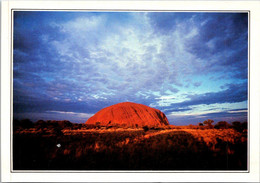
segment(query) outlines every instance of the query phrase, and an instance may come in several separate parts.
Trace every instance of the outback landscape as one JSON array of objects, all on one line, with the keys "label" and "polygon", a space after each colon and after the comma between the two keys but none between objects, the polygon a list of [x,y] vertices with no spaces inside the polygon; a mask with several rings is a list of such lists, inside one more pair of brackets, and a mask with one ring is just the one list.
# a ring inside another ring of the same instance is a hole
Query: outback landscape
[{"label": "outback landscape", "polygon": [[[167,124],[167,118],[162,118],[151,115],[155,110],[161,115],[160,111],[143,105],[131,103],[122,103],[104,109],[97,113],[93,118],[100,118],[94,123],[92,118],[85,123],[72,123],[69,121],[45,121],[41,120],[34,122],[27,120],[14,120],[13,149],[13,153],[14,170],[247,170],[247,123],[235,122],[231,124],[224,121],[217,122],[214,126],[214,120],[206,120],[198,125],[176,126]],[[139,119],[150,121],[154,121],[158,120],[157,124],[153,123],[143,123],[139,121],[138,125],[125,123],[124,120]],[[143,112],[143,118],[139,118],[143,109],[148,109],[147,114]],[[116,123],[119,117],[122,121]],[[113,110],[117,112],[111,116]],[[125,113],[124,117],[121,113]]]}]

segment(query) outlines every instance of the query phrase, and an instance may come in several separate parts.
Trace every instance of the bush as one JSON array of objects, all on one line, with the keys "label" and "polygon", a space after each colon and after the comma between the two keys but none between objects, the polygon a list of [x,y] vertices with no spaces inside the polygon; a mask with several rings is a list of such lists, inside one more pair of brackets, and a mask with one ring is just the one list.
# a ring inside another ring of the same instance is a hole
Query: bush
[{"label": "bush", "polygon": [[21,121],[17,120],[14,120],[14,126],[15,128],[20,127],[25,129],[32,128],[34,126],[32,121],[28,119],[22,119]]},{"label": "bush", "polygon": [[146,126],[143,126],[143,129],[145,132],[149,130],[149,128],[146,124]]},{"label": "bush", "polygon": [[82,126],[86,129],[94,129],[96,126],[93,124],[83,124]]},{"label": "bush", "polygon": [[239,132],[243,132],[242,131],[247,129],[248,127],[246,126],[248,126],[247,122],[244,122],[242,123],[238,121],[234,121],[233,123],[232,121],[232,128]]},{"label": "bush", "polygon": [[209,119],[207,120],[206,120],[202,123],[204,124],[211,128],[213,127],[212,123],[214,123],[214,120]]},{"label": "bush", "polygon": [[232,122],[232,128],[235,129],[235,130],[241,132],[239,131],[243,131],[242,130],[241,122],[237,121],[233,121],[235,122]]},{"label": "bush", "polygon": [[62,136],[63,135],[62,128],[61,127],[58,127],[54,128],[54,129],[53,133],[57,136]]},{"label": "bush", "polygon": [[214,127],[216,129],[227,129],[231,126],[228,122],[224,121],[221,121],[217,123]]},{"label": "bush", "polygon": [[241,125],[243,129],[248,129],[248,123],[247,122],[243,122]]}]

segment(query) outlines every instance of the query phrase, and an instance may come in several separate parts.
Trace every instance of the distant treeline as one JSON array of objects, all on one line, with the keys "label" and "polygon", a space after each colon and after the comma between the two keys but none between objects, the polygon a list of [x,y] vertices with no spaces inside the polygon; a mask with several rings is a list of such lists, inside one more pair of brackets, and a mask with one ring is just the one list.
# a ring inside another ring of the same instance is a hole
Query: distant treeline
[{"label": "distant treeline", "polygon": [[15,119],[13,122],[14,131],[15,130],[21,128],[29,129],[30,128],[37,128],[35,129],[44,128],[63,128],[78,129],[83,127],[81,126],[86,126],[85,124],[79,123],[73,123],[67,120],[49,120],[45,121],[43,120],[39,120],[35,122],[33,122],[29,119],[25,119],[19,120]]},{"label": "distant treeline", "polygon": [[216,125],[213,125],[214,121],[210,119],[206,120],[202,123],[198,123],[198,126],[202,128],[204,127],[209,128],[221,129],[225,129],[232,128],[240,132],[244,131],[242,130],[247,130],[248,128],[248,123],[246,122],[241,123],[240,121],[235,121],[231,123],[231,124],[225,121],[220,121],[215,124]]},{"label": "distant treeline", "polygon": [[[73,130],[78,129],[100,129],[121,128],[128,128],[130,127],[125,127],[121,125],[116,125],[116,124],[108,126],[101,126],[99,121],[95,123],[97,124],[74,123],[71,122],[67,120],[60,120],[62,121],[54,120],[49,120],[45,121],[43,120],[39,120],[35,122],[33,122],[29,119],[25,119],[19,120],[15,119],[13,122],[13,128],[14,130],[25,129],[33,128],[40,129],[51,129],[55,128],[56,129],[69,129]],[[178,126],[172,125],[157,127],[150,127],[146,126],[142,127],[145,131],[152,130],[176,129],[227,129],[232,128],[240,132],[241,132],[248,129],[248,123],[246,122],[233,121],[231,124],[225,121],[220,121],[213,125],[214,121],[209,119],[201,123],[196,124],[198,125],[194,125]]]},{"label": "distant treeline", "polygon": [[225,121],[220,121],[215,124],[216,125],[211,124],[215,122],[212,120],[207,120],[202,123],[198,123],[197,125],[193,125],[191,124],[187,126],[176,126],[177,129],[186,129],[184,128],[193,129],[226,129],[234,129],[238,131],[238,132],[242,132],[248,129],[248,124],[249,123],[245,122],[236,121],[229,123]]}]

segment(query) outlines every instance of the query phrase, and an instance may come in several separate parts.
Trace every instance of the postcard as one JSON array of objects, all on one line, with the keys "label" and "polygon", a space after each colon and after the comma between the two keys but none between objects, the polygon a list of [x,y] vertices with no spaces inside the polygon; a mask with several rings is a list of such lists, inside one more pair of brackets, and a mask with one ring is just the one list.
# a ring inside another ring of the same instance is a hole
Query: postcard
[{"label": "postcard", "polygon": [[255,80],[257,64],[255,51],[259,48],[259,38],[256,33],[259,27],[256,21],[259,16],[257,2],[189,2],[158,2],[154,1],[132,2],[65,2],[61,4],[57,1],[46,3],[40,1],[31,3],[6,1],[2,5],[3,13],[2,24],[6,25],[2,32],[2,73],[1,150],[1,167],[3,174],[2,179],[6,181],[103,181],[208,181],[257,181],[259,177],[259,147],[259,115],[256,90],[259,85]]}]

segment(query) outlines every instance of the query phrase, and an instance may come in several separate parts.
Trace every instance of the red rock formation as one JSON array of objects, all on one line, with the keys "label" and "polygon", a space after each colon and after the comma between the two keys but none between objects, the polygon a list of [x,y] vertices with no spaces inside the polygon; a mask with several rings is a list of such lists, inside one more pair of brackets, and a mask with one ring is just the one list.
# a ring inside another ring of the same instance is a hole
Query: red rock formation
[{"label": "red rock formation", "polygon": [[146,106],[146,105],[129,102],[122,102],[124,103],[119,103],[105,108],[96,113],[95,115],[88,119],[86,123],[89,124],[96,124],[98,121],[100,125],[105,126],[115,125],[131,127],[142,127],[147,125],[147,126],[151,127],[169,125],[168,119],[167,118],[164,113],[157,109]]}]

